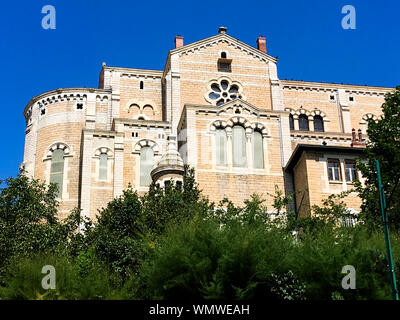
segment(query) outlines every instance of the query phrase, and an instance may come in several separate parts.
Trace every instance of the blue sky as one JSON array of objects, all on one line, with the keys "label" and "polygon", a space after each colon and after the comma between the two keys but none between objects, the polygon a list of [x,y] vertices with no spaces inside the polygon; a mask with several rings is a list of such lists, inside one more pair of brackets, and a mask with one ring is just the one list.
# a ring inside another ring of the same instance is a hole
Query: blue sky
[{"label": "blue sky", "polygon": [[[400,26],[398,20],[400,5],[398,1],[353,0],[343,1],[330,0],[322,1],[235,1],[121,1],[49,0],[43,1],[28,0],[22,1],[3,1],[1,8],[0,31],[0,57],[2,64],[0,82],[2,109],[3,134],[0,144],[3,154],[0,165],[0,179],[16,175],[23,156],[25,123],[22,113],[25,106],[33,96],[46,91],[62,87],[97,87],[99,71],[104,60],[108,65],[140,68],[163,69],[168,51],[173,48],[173,39],[178,34],[182,35],[186,44],[217,34],[218,26],[225,25],[230,35],[254,46],[257,36],[262,35],[267,38],[267,52],[278,57],[278,77],[290,79],[393,87],[400,84]],[[342,17],[341,8],[348,3],[356,8],[356,30],[344,30],[341,26]],[[42,7],[48,4],[56,7],[56,30],[45,30],[41,28]]]}]

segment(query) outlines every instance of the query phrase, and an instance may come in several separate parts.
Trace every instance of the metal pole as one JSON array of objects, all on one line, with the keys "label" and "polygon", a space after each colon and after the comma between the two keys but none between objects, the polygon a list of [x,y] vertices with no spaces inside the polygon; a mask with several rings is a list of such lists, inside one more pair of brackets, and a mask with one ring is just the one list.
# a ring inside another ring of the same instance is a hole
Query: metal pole
[{"label": "metal pole", "polygon": [[378,181],[378,186],[380,202],[380,206],[381,210],[385,236],[385,240],[386,244],[389,267],[390,278],[392,291],[392,296],[393,300],[399,300],[399,295],[397,290],[396,279],[391,248],[389,231],[388,226],[388,217],[386,211],[386,203],[385,196],[381,180],[381,176],[380,171],[379,162],[380,161],[376,160],[376,165]]}]

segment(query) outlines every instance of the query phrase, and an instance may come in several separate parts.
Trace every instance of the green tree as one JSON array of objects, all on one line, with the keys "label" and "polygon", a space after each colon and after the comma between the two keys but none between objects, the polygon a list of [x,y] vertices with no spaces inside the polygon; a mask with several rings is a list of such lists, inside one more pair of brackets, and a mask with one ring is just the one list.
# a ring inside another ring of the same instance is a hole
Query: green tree
[{"label": "green tree", "polygon": [[361,186],[361,182],[357,182],[356,187],[362,200],[362,216],[368,224],[373,227],[378,227],[381,223],[381,215],[379,205],[379,198],[377,186],[377,174],[375,160],[379,160],[383,184],[387,199],[387,210],[390,226],[398,231],[400,227],[400,86],[393,92],[388,93],[385,97],[385,102],[382,106],[383,115],[382,119],[375,121],[371,119],[368,122],[368,140],[366,150],[366,154],[367,158],[366,163],[359,162],[358,166],[365,180],[365,187]]},{"label": "green tree", "polygon": [[30,179],[22,172],[15,178],[9,178],[5,180],[5,186],[0,191],[0,280],[6,266],[13,257],[30,257],[37,254],[68,250],[70,244],[75,243],[79,236],[75,235],[80,222],[80,216],[79,211],[75,210],[67,219],[60,221],[57,217],[58,208],[57,195],[57,186],[53,184],[49,186],[44,183],[34,179]]},{"label": "green tree", "polygon": [[165,188],[153,183],[150,186],[148,193],[141,197],[130,187],[124,191],[122,195],[108,203],[107,207],[100,211],[94,227],[87,229],[85,234],[87,249],[93,247],[98,258],[111,268],[114,273],[125,279],[136,273],[137,268],[144,257],[145,252],[143,248],[147,246],[153,246],[159,235],[163,233],[169,224],[181,224],[188,220],[196,214],[205,216],[212,206],[207,199],[202,197],[194,177],[194,170],[186,167],[183,179],[183,186],[172,182]]}]

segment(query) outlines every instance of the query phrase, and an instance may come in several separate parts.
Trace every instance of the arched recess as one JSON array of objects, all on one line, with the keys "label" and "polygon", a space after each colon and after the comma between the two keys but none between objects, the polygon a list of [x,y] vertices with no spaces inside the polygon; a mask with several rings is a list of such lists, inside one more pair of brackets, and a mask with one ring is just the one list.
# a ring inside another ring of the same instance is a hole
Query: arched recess
[{"label": "arched recess", "polygon": [[154,120],[154,118],[155,114],[154,109],[150,104],[145,104],[143,108],[143,112],[142,112],[144,115],[146,119],[150,120]]},{"label": "arched recess", "polygon": [[128,113],[129,113],[131,118],[136,119],[138,116],[139,118],[140,112],[141,114],[141,109],[139,105],[137,104],[131,104],[128,109]]},{"label": "arched recess", "polygon": [[[217,120],[210,123],[209,130],[212,136],[212,160],[214,165],[218,167],[225,166],[241,168],[245,167],[251,169],[262,169],[267,168],[265,163],[268,163],[268,156],[266,152],[267,148],[267,140],[269,133],[266,127],[262,123],[256,122],[252,123],[243,117],[239,116],[235,116],[226,121],[224,120]],[[238,157],[244,161],[237,161]]]},{"label": "arched recess", "polygon": [[232,129],[234,125],[239,125],[243,126],[246,132],[247,133],[251,133],[253,129],[252,130],[251,124],[248,120],[243,117],[238,116],[230,118],[227,122],[227,127]]},{"label": "arched recess", "polygon": [[136,154],[136,184],[137,188],[147,188],[151,182],[151,178],[150,173],[156,164],[160,151],[159,146],[153,140],[147,139],[142,139],[135,144],[133,153]]},{"label": "arched recess", "polygon": [[378,117],[375,115],[371,113],[367,113],[362,116],[362,118],[359,123],[361,129],[363,134],[367,134],[368,122],[369,120],[378,121]]},{"label": "arched recess", "polygon": [[57,149],[62,149],[64,152],[64,156],[70,155],[71,151],[70,152],[70,148],[66,143],[60,142],[56,142],[58,143],[53,143],[48,149],[46,156],[47,159],[51,159],[53,151]]},{"label": "arched recess", "polygon": [[94,158],[96,171],[96,181],[105,181],[109,182],[112,180],[113,154],[112,150],[106,147],[100,147],[95,150]]},{"label": "arched recess", "polygon": [[151,147],[153,149],[154,153],[154,155],[159,155],[160,153],[160,149],[158,145],[155,141],[148,139],[142,139],[135,144],[133,149],[133,153],[140,153],[141,148],[147,146]]},{"label": "arched recess", "polygon": [[71,151],[68,145],[62,142],[58,142],[53,144],[46,150],[48,150],[43,160],[47,162],[46,177],[46,181],[49,183],[55,183],[58,187],[58,192],[57,197],[64,199],[69,197],[66,191],[67,187],[67,183],[68,159],[71,155]]}]

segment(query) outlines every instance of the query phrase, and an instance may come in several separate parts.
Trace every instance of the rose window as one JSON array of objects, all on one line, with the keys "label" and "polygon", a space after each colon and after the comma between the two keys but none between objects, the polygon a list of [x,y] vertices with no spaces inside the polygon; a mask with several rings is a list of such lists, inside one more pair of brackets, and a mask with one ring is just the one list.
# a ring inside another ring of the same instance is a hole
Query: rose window
[{"label": "rose window", "polygon": [[212,81],[209,86],[209,90],[205,97],[208,101],[215,105],[219,106],[225,103],[238,98],[243,99],[242,89],[239,84],[230,82],[228,79],[223,79],[218,81]]}]

